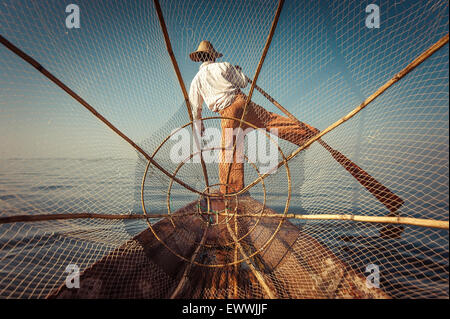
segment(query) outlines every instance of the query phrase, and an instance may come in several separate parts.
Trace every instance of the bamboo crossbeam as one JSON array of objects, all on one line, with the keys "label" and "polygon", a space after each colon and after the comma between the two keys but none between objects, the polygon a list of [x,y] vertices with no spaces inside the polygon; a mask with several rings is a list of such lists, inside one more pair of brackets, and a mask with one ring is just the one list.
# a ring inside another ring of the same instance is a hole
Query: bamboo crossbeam
[{"label": "bamboo crossbeam", "polygon": [[[260,214],[240,214],[239,217],[269,218],[284,218],[288,219],[311,220],[336,220],[360,222],[391,224],[399,224],[434,228],[449,230],[449,221],[443,221],[439,220],[418,218],[406,217],[375,216],[370,216],[346,214],[285,214],[287,215],[279,214],[265,214],[261,216]],[[233,214],[223,213],[218,214],[226,216]]]},{"label": "bamboo crossbeam", "polygon": [[[380,87],[357,107],[345,116],[328,127],[310,139],[304,144],[291,153],[286,159],[287,162],[300,153],[303,150],[319,139],[353,117],[377,98],[393,85],[413,70],[441,48],[449,42],[449,34],[447,34],[416,58],[402,70]],[[247,192],[252,187],[259,183],[260,180],[267,177],[279,168],[284,165],[285,161],[280,161],[272,170],[257,178],[237,193],[238,195]]]},{"label": "bamboo crossbeam", "polygon": [[[240,214],[239,217],[270,218],[281,218],[307,220],[338,220],[375,223],[394,224],[400,224],[417,226],[444,229],[449,229],[449,221],[444,221],[429,219],[406,217],[374,216],[369,216],[345,214],[265,214],[261,216],[260,214]],[[106,219],[113,220],[136,219],[175,217],[181,217],[194,215],[198,213],[189,212],[191,213],[167,214],[154,214],[147,216],[139,214],[116,214],[77,213],[55,214],[29,215],[20,215],[0,217],[0,224],[23,222],[35,222],[55,220],[80,219]],[[216,213],[211,213],[205,212],[202,214],[216,216]],[[232,216],[232,214],[220,213],[217,215]]]},{"label": "bamboo crossbeam", "polygon": [[87,213],[72,213],[50,214],[26,215],[16,215],[12,216],[0,217],[0,224],[12,223],[21,222],[35,222],[55,220],[80,219],[106,219],[113,220],[136,219],[144,219],[148,218],[151,219],[155,218],[176,217],[180,217],[192,215],[197,213],[192,213],[169,214],[153,214],[148,216],[140,214],[109,214]]}]

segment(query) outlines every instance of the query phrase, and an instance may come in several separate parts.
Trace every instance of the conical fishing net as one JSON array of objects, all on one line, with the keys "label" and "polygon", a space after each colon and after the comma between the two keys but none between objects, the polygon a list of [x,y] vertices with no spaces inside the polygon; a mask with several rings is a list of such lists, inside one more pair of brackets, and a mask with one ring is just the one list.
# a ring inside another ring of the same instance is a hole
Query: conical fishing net
[{"label": "conical fishing net", "polygon": [[[80,27],[68,28],[66,19],[75,19],[63,1],[3,0],[0,7],[0,298],[115,298],[449,298],[449,202],[449,129],[448,1],[385,1],[374,7],[370,1],[153,1],[77,1]],[[203,121],[212,141],[201,141],[205,151],[199,153],[186,96],[199,65],[188,58],[202,40],[209,40],[223,56],[218,61],[238,65],[250,80],[243,93],[263,109],[309,124],[321,132],[303,141],[287,141],[258,128],[244,139],[245,188],[240,192],[218,198],[221,116],[203,106]],[[79,287],[74,287],[73,269],[80,270]],[[179,144],[187,137],[189,149]]]}]

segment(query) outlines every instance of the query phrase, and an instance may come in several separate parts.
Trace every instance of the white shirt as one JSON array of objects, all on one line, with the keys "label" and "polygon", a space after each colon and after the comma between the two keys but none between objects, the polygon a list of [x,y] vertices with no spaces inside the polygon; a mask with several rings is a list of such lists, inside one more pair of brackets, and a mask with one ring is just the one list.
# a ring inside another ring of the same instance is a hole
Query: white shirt
[{"label": "white shirt", "polygon": [[221,62],[219,63],[211,62],[202,63],[198,72],[192,81],[190,86],[189,97],[190,103],[192,107],[192,111],[194,120],[201,118],[202,108],[202,104],[204,101],[212,111],[217,112],[229,106],[233,101],[236,94],[247,85],[247,81],[245,75],[239,70],[227,62]]}]

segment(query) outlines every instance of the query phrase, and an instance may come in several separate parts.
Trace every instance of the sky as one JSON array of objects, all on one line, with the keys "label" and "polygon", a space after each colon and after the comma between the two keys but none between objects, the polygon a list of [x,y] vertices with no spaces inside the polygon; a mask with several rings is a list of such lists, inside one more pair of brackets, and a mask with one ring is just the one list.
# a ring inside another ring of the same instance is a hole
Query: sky
[{"label": "sky", "polygon": [[[80,29],[67,29],[66,24],[66,1],[41,1],[7,0],[0,3],[0,33],[31,56],[81,96],[122,131],[138,143],[150,138],[163,126],[180,125],[188,122],[187,116],[176,123],[170,123],[171,117],[183,106],[183,97],[167,52],[152,1],[72,1],[80,7]],[[258,84],[301,120],[323,129],[349,112],[409,62],[448,31],[448,8],[445,1],[379,1],[381,26],[378,30],[365,27],[365,8],[372,1],[286,1],[259,79]],[[74,100],[5,48],[0,46],[0,144],[0,158],[57,157],[95,158],[100,157],[135,157],[135,151],[85,110]],[[187,58],[202,39],[209,39],[224,56],[221,60],[240,65],[251,78],[258,65],[276,7],[276,1],[160,1],[176,58],[187,89],[199,66]],[[424,106],[434,106],[429,113],[438,129],[445,129],[444,117],[448,117],[448,100],[443,92],[448,88],[448,74],[442,73],[443,61],[448,52],[448,44],[445,51],[414,75],[423,85],[416,91],[410,88],[393,91],[377,108],[377,114],[390,114],[386,106],[400,106],[396,115],[384,122],[391,129],[402,120],[407,128],[412,124],[408,118],[420,116],[420,108],[410,106],[420,100]],[[351,153],[357,153],[360,142],[381,128],[376,114],[373,121],[363,114],[329,137]],[[255,92],[254,101],[274,112],[274,107]]]}]

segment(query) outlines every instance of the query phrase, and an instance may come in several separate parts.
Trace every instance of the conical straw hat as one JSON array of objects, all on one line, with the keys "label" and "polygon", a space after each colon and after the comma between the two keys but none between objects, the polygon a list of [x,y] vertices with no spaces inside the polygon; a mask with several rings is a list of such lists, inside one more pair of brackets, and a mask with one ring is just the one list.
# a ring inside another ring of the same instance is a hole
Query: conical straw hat
[{"label": "conical straw hat", "polygon": [[210,54],[213,58],[218,58],[222,56],[224,56],[223,55],[215,50],[212,45],[209,41],[201,41],[196,51],[193,52],[189,55],[192,61],[199,62],[202,53],[206,53]]}]

